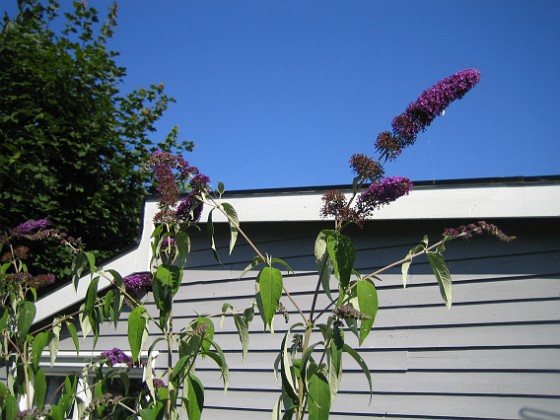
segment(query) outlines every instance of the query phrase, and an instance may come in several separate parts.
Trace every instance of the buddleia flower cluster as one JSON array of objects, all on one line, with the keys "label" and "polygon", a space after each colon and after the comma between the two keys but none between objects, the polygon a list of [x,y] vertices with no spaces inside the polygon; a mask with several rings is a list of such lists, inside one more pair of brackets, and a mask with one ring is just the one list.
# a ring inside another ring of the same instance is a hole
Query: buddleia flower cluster
[{"label": "buddleia flower cluster", "polygon": [[412,145],[415,141],[418,134],[424,131],[434,120],[437,116],[442,115],[446,108],[454,101],[460,99],[480,81],[480,72],[475,69],[464,69],[442,80],[422,93],[417,100],[409,104],[404,113],[395,117],[392,122],[392,132],[385,131],[379,134],[376,143],[376,148],[384,158],[391,160],[397,157],[405,147]]},{"label": "buddleia flower cluster", "polygon": [[7,234],[0,236],[0,249],[4,250],[0,257],[0,264],[8,263],[13,272],[5,271],[1,278],[4,283],[14,286],[23,286],[38,289],[51,285],[56,281],[55,275],[48,273],[43,273],[34,275],[28,272],[26,263],[32,254],[29,245],[32,242],[40,241],[48,239],[54,239],[61,245],[68,246],[76,253],[82,246],[81,241],[70,236],[52,227],[48,219],[39,219],[41,220],[27,221],[22,223],[8,230]]},{"label": "buddleia flower cluster", "polygon": [[132,362],[132,358],[127,355],[120,349],[115,347],[109,350],[107,350],[101,353],[101,357],[105,358],[110,366],[114,366],[120,363],[128,365]]},{"label": "buddleia flower cluster", "polygon": [[355,223],[359,226],[363,225],[366,219],[377,209],[409,193],[412,188],[412,182],[407,178],[394,176],[385,178],[383,163],[394,159],[399,156],[404,148],[414,143],[418,134],[424,131],[452,102],[461,98],[480,81],[480,72],[475,69],[464,69],[442,80],[422,93],[417,100],[408,105],[405,112],[395,117],[392,122],[392,131],[382,131],[377,137],[375,144],[375,149],[379,157],[375,159],[364,154],[354,154],[349,161],[351,170],[355,175],[353,186],[353,195],[349,198],[341,191],[335,190],[327,192],[323,197],[322,217],[334,217],[338,227],[348,223]]},{"label": "buddleia flower cluster", "polygon": [[[180,156],[176,156],[167,152],[155,151],[148,161],[146,166],[152,168],[157,182],[157,192],[159,200],[159,211],[154,218],[155,223],[168,223],[172,222],[187,223],[197,223],[202,212],[202,203],[198,198],[202,192],[209,190],[210,179],[199,172],[198,168],[192,166]],[[181,191],[186,189],[189,191],[185,199],[175,208],[180,196]]]},{"label": "buddleia flower cluster", "polygon": [[140,273],[136,273],[126,276],[123,278],[126,289],[130,292],[135,293],[139,292],[143,290],[147,290],[151,289],[152,283],[152,279],[153,277],[151,273],[145,272]]}]

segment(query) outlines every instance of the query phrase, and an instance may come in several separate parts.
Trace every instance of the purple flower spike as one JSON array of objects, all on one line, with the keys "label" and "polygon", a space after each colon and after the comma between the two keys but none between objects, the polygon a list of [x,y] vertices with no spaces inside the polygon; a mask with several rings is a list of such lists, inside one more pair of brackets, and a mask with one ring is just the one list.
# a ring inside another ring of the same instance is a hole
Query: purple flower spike
[{"label": "purple flower spike", "polygon": [[107,358],[108,363],[111,367],[119,363],[129,364],[133,360],[121,350],[117,348],[113,348],[113,349],[102,352],[101,355],[102,357]]},{"label": "purple flower spike", "polygon": [[138,292],[143,289],[151,287],[152,283],[152,273],[134,273],[123,278],[127,290],[131,292]]},{"label": "purple flower spike", "polygon": [[382,179],[379,183],[374,183],[366,190],[361,193],[357,200],[356,207],[359,213],[365,217],[378,207],[390,203],[403,196],[408,194],[412,187],[412,183],[408,178],[397,176]]},{"label": "purple flower spike", "polygon": [[35,221],[28,221],[21,224],[12,229],[10,233],[15,236],[31,235],[38,232],[44,230],[48,226],[50,222],[46,219],[42,219]]},{"label": "purple flower spike", "polygon": [[454,101],[460,99],[480,81],[480,72],[475,69],[464,69],[442,80],[422,93],[417,100],[409,105],[404,113],[395,117],[392,123],[392,133],[385,132],[383,136],[378,137],[376,144],[376,149],[389,159],[393,159],[400,154],[403,148],[414,143],[418,134],[424,131],[432,122],[439,115]]}]

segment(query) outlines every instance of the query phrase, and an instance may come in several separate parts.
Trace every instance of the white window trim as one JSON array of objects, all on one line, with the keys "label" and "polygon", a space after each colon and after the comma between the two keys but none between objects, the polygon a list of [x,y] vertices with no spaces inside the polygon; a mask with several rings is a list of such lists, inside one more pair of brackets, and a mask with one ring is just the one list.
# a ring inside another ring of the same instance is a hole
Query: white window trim
[{"label": "white window trim", "polygon": [[[101,350],[87,354],[77,355],[75,351],[58,351],[55,362],[51,366],[51,357],[49,352],[43,352],[39,360],[39,366],[45,369],[46,376],[66,376],[71,373],[76,373],[79,378],[77,392],[76,396],[82,400],[88,406],[92,400],[90,389],[85,383],[81,374],[84,367],[90,363],[92,359],[99,359],[103,357]],[[144,367],[135,367],[129,368],[129,373],[132,378],[140,378],[145,382],[147,375],[146,370],[150,368],[155,371],[157,358],[159,354],[158,350],[151,353],[151,364],[148,364]],[[22,410],[26,410],[26,394],[20,397],[19,408]],[[74,407],[72,420],[78,420],[78,411],[76,405]],[[123,363],[118,363],[112,368],[128,368],[127,364]],[[148,358],[149,355],[147,351],[142,351],[139,358]],[[124,351],[127,356],[131,357],[131,353]],[[31,385],[31,396],[33,399],[33,388]]]}]

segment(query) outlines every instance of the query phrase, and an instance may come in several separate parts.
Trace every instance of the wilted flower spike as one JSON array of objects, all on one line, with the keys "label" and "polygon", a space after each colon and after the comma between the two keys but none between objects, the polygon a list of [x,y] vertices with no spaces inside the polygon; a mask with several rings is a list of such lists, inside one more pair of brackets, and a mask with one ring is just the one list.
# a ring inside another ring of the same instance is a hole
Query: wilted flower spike
[{"label": "wilted flower spike", "polygon": [[493,236],[502,241],[509,242],[515,239],[515,236],[508,236],[495,225],[480,220],[478,223],[474,224],[464,225],[454,228],[448,228],[443,231],[443,236],[450,239],[465,238],[471,238],[475,234],[487,234]]},{"label": "wilted flower spike", "polygon": [[377,180],[381,177],[383,173],[383,169],[380,164],[369,157],[363,154],[354,154],[350,160],[350,166],[353,171],[362,181],[369,180],[373,182]]},{"label": "wilted flower spike", "polygon": [[375,145],[376,150],[384,156],[389,160],[393,160],[401,153],[402,149],[397,138],[395,138],[389,131],[385,131],[378,134]]},{"label": "wilted flower spike", "polygon": [[368,317],[363,314],[352,306],[350,305],[343,305],[333,308],[333,314],[339,319],[367,319]]},{"label": "wilted flower spike", "polygon": [[41,274],[27,279],[26,282],[25,282],[27,286],[37,289],[53,284],[56,280],[55,276],[51,274]]},{"label": "wilted flower spike", "polygon": [[322,198],[324,204],[321,210],[321,216],[324,217],[333,216],[338,217],[341,210],[346,207],[347,201],[345,195],[339,190],[331,190],[324,194]]}]

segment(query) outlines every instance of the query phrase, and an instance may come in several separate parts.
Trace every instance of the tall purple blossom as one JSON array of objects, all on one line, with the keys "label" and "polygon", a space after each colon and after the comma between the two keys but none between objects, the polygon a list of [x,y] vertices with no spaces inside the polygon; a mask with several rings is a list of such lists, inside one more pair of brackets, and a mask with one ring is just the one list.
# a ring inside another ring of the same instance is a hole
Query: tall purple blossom
[{"label": "tall purple blossom", "polygon": [[382,179],[380,182],[371,184],[369,188],[361,193],[357,199],[356,208],[359,214],[366,218],[371,212],[383,205],[390,203],[403,196],[408,194],[412,188],[412,183],[408,178],[397,176]]},{"label": "tall purple blossom", "polygon": [[48,219],[41,219],[34,221],[27,221],[11,229],[10,232],[13,236],[18,236],[29,235],[34,234],[45,229],[50,223]]},{"label": "tall purple blossom", "polygon": [[392,126],[392,132],[381,132],[376,141],[376,149],[389,159],[393,159],[400,154],[403,148],[414,143],[418,134],[424,131],[433,121],[439,115],[454,101],[460,99],[480,81],[480,72],[475,69],[465,69],[445,78],[423,92],[416,101],[411,103],[404,112],[393,119]]},{"label": "tall purple blossom", "polygon": [[132,359],[121,350],[115,347],[115,348],[102,352],[101,356],[107,359],[108,364],[111,366],[121,363],[128,364],[132,362]]},{"label": "tall purple blossom", "polygon": [[148,161],[148,166],[153,167],[154,173],[157,183],[157,191],[160,201],[160,208],[168,208],[174,206],[177,201],[180,192],[175,175],[174,170],[178,171],[178,176],[180,181],[184,181],[190,177],[198,174],[198,169],[190,166],[188,162],[181,157],[167,152],[155,151]]},{"label": "tall purple blossom", "polygon": [[123,278],[126,289],[132,292],[138,292],[141,290],[149,288],[152,286],[152,274],[146,272],[144,273],[136,273],[126,276]]},{"label": "tall purple blossom", "polygon": [[199,173],[189,182],[191,190],[184,200],[178,205],[176,212],[177,220],[182,223],[197,223],[200,219],[203,208],[203,204],[198,197],[204,191],[209,189],[210,178],[204,175]]}]

